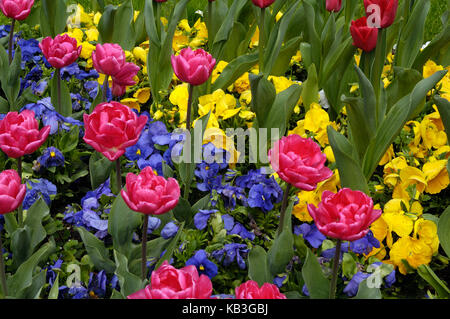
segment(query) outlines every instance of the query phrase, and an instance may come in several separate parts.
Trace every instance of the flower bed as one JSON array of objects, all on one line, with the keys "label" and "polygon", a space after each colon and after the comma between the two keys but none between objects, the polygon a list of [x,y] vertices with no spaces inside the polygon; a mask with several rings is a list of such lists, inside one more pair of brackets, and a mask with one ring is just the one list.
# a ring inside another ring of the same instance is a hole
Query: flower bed
[{"label": "flower bed", "polygon": [[445,15],[439,32],[425,43],[425,25],[431,6],[428,0],[416,0],[411,8],[407,0],[288,1],[272,0],[194,2],[188,7],[188,1],[124,1],[114,5],[92,0],[88,8],[58,0],[0,0],[0,8],[10,24],[0,25],[0,173],[0,297],[66,299],[105,298],[160,299],[448,298],[450,242],[450,149],[447,134],[450,129],[449,20]]}]

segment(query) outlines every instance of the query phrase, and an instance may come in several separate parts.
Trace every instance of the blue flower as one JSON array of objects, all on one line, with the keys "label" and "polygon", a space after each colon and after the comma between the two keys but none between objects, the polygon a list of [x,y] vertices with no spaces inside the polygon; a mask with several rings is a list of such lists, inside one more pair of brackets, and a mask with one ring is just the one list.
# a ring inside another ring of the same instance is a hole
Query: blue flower
[{"label": "blue flower", "polygon": [[149,166],[150,167],[155,171],[156,171],[158,175],[163,176],[162,163],[163,159],[162,155],[158,153],[153,153],[148,160],[143,159],[143,158],[138,159],[137,163],[140,170],[144,169],[144,168]]},{"label": "blue flower", "polygon": [[211,278],[215,277],[218,273],[218,268],[216,264],[209,260],[208,260],[206,251],[202,250],[199,250],[186,262],[186,266],[193,265],[196,267],[200,275],[204,274]]},{"label": "blue flower", "polygon": [[0,215],[0,233],[1,233],[4,227],[5,220],[4,219],[3,215]]},{"label": "blue flower", "polygon": [[322,243],[326,238],[317,228],[315,224],[311,224],[303,223],[302,225],[294,227],[294,234],[297,235],[302,235],[304,239],[308,241],[312,247],[316,248],[320,247]]},{"label": "blue flower", "polygon": [[207,226],[208,220],[210,219],[211,215],[219,211],[215,210],[199,210],[199,212],[198,213],[194,215],[194,224],[197,229],[202,230],[206,228]]},{"label": "blue flower", "polygon": [[40,164],[41,166],[46,168],[51,167],[65,166],[64,165],[64,163],[65,159],[63,155],[57,148],[53,147],[48,147],[43,153],[37,160]]},{"label": "blue flower", "polygon": [[178,231],[178,227],[174,222],[170,222],[166,224],[161,231],[161,235],[164,239],[168,239],[174,237]]},{"label": "blue flower", "polygon": [[307,287],[305,283],[302,288],[302,292],[304,295],[309,297],[310,295]]},{"label": "blue flower", "polygon": [[87,81],[84,83],[84,87],[88,93],[88,94],[91,99],[95,99],[98,93],[98,82],[96,81]]},{"label": "blue flower", "polygon": [[364,237],[360,239],[350,242],[350,250],[358,254],[367,254],[371,252],[374,247],[379,248],[380,248],[380,244],[378,240],[374,237],[372,231],[369,230],[368,234]]},{"label": "blue flower", "polygon": [[128,159],[132,161],[136,161],[140,159],[144,159],[145,160],[152,154],[154,150],[153,145],[150,134],[148,130],[144,130],[141,134],[140,138],[136,144],[126,149],[125,155]]},{"label": "blue flower", "polygon": [[38,182],[28,181],[27,186],[27,192],[25,198],[23,202],[23,209],[28,210],[41,196],[49,207],[52,202],[50,196],[57,194],[57,188],[54,184],[49,181],[45,179],[41,178],[36,181]]},{"label": "blue flower", "polygon": [[148,227],[147,234],[152,234],[153,232],[154,231],[159,228],[161,224],[161,220],[159,218],[155,217],[149,216],[148,221]]},{"label": "blue flower", "polygon": [[[390,288],[396,281],[396,273],[395,269],[385,277],[384,278],[385,286],[386,288]],[[382,265],[382,262],[375,262],[371,264],[376,268]]]},{"label": "blue flower", "polygon": [[237,222],[235,222],[233,217],[227,214],[222,216],[222,220],[224,221],[224,226],[227,231],[228,236],[229,235],[237,235],[243,238],[243,239],[247,239],[254,240],[255,236],[255,235],[247,230],[241,223]]},{"label": "blue flower", "polygon": [[62,263],[63,265],[63,261],[62,259],[58,259],[54,264],[44,268],[47,269],[46,276],[46,280],[50,287],[52,287],[56,279],[57,275],[57,273],[53,270],[56,269],[61,269]]},{"label": "blue flower", "polygon": [[9,36],[11,28],[11,25],[0,25],[0,38],[2,38],[6,36]]},{"label": "blue flower", "polygon": [[370,276],[370,274],[364,273],[360,271],[358,271],[347,284],[343,291],[347,296],[355,296],[358,292],[359,286],[362,281]]},{"label": "blue flower", "polygon": [[104,298],[106,294],[107,278],[106,274],[104,270],[101,270],[99,273],[95,274],[91,272],[90,274],[88,286],[89,294],[92,297],[97,297]]},{"label": "blue flower", "polygon": [[235,261],[236,261],[240,269],[245,269],[246,265],[244,259],[248,253],[249,250],[246,245],[242,244],[234,243],[225,244],[223,249],[217,250],[212,253],[213,257],[221,263],[223,259],[223,265],[228,266]]},{"label": "blue flower", "polygon": [[236,206],[236,200],[239,199],[245,207],[247,204],[247,200],[246,195],[243,189],[239,187],[228,185],[222,185],[216,190],[218,194],[220,194],[226,208],[233,210]]},{"label": "blue flower", "polygon": [[282,287],[284,282],[287,277],[287,276],[278,277],[278,276],[274,278],[273,283],[279,288],[281,288]]},{"label": "blue flower", "polygon": [[[333,259],[336,252],[336,247],[332,247],[334,248],[328,249],[322,252],[322,257],[326,258],[327,259]],[[348,252],[349,248],[349,244],[348,242],[344,242],[341,244],[340,259],[342,259],[344,253]]]},{"label": "blue flower", "polygon": [[216,163],[209,164],[205,162],[201,162],[203,163],[198,164],[196,169],[194,173],[197,178],[201,179],[201,182],[197,182],[197,188],[201,191],[210,191],[217,188],[221,186],[222,178],[219,174],[220,169],[220,165]]}]

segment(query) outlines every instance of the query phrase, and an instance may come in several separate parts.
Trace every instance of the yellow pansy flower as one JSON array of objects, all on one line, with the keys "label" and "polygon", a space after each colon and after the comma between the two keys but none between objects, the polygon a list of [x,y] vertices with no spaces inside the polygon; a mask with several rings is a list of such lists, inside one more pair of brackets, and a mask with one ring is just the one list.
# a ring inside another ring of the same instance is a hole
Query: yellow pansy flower
[{"label": "yellow pansy flower", "polygon": [[402,259],[405,259],[411,267],[416,268],[423,264],[429,264],[431,260],[433,253],[431,247],[426,244],[423,240],[413,238],[408,236],[409,237],[403,237],[396,241],[393,245],[389,253],[391,262],[399,268],[400,273],[407,275],[407,270],[405,266],[402,261]]},{"label": "yellow pansy flower", "polygon": [[144,104],[149,100],[151,93],[151,92],[150,88],[146,87],[148,88],[141,88],[136,91],[133,96],[133,97],[137,99],[140,104]]},{"label": "yellow pansy flower", "polygon": [[449,176],[446,166],[447,164],[447,160],[436,160],[432,161],[429,161],[425,163],[422,169],[426,179],[427,183],[425,190],[425,192],[432,194],[436,194],[447,187],[450,183]]},{"label": "yellow pansy flower", "polygon": [[216,79],[220,76],[221,73],[228,64],[227,62],[223,61],[219,61],[216,65],[212,73],[212,83],[214,83]]},{"label": "yellow pansy flower", "polygon": [[250,105],[252,98],[251,91],[249,90],[245,90],[247,91],[242,92],[239,98],[239,102],[241,105],[246,106]]},{"label": "yellow pansy flower", "polygon": [[233,84],[233,90],[238,93],[241,94],[241,93],[250,89],[249,73],[247,72],[246,72],[237,79]]},{"label": "yellow pansy flower", "polygon": [[447,137],[445,132],[443,129],[442,121],[440,119],[438,120],[430,114],[430,115],[424,117],[424,118],[420,124],[420,131],[423,143],[428,149],[435,148],[439,148],[447,143]]},{"label": "yellow pansy flower", "polygon": [[394,151],[392,143],[386,152],[383,156],[379,163],[379,165],[383,166],[384,165],[392,160],[392,158],[395,156]]},{"label": "yellow pansy flower", "polygon": [[422,240],[428,245],[430,246],[434,255],[438,251],[439,247],[439,240],[437,232],[437,226],[435,222],[421,218],[415,223],[414,228],[414,237],[418,237]]},{"label": "yellow pansy flower", "polygon": [[80,57],[87,60],[92,58],[92,53],[95,49],[97,47],[93,45],[89,42],[86,41],[81,43],[82,47],[81,54],[80,52]]},{"label": "yellow pansy flower", "polygon": [[257,26],[255,32],[253,35],[250,42],[249,47],[252,48],[257,47],[259,44],[259,29]]},{"label": "yellow pansy flower", "polygon": [[297,126],[294,129],[289,131],[288,134],[289,135],[296,134],[304,138],[308,137],[307,136],[304,126],[304,124],[305,120],[300,120],[297,122]]},{"label": "yellow pansy flower", "polygon": [[126,105],[131,108],[134,109],[136,109],[139,113],[140,111],[140,105],[137,99],[135,98],[126,98],[119,101],[123,104]]},{"label": "yellow pansy flower", "polygon": [[278,76],[269,76],[268,79],[270,81],[273,83],[277,94],[285,90],[290,87],[293,83],[293,81],[285,77],[281,76],[277,77]]},{"label": "yellow pansy flower", "polygon": [[172,47],[175,52],[177,52],[184,48],[185,47],[187,47],[189,43],[189,37],[182,31],[180,30],[176,30],[173,39]]},{"label": "yellow pansy flower", "polygon": [[170,102],[174,105],[179,107],[178,108],[180,113],[180,121],[185,123],[186,119],[187,105],[189,96],[188,87],[186,83],[184,83],[175,87],[175,88],[171,93],[169,97]]},{"label": "yellow pansy flower", "polygon": [[410,196],[406,189],[411,185],[416,185],[416,194],[415,199],[418,199],[419,195],[424,192],[427,185],[427,182],[424,173],[420,170],[414,167],[409,166],[404,168],[400,171],[400,179],[401,183],[397,184],[394,189],[393,198],[402,199],[408,201],[410,200]]},{"label": "yellow pansy flower", "polygon": [[148,50],[143,49],[145,48],[140,47],[136,47],[132,49],[133,56],[134,56],[136,60],[140,61],[145,64],[147,63]]},{"label": "yellow pansy flower", "polygon": [[94,27],[91,28],[85,31],[86,37],[87,37],[87,41],[98,41],[99,33],[99,31]]},{"label": "yellow pansy flower", "polygon": [[330,163],[334,163],[335,161],[335,157],[332,149],[331,146],[327,146],[324,148],[324,152],[327,158],[327,159]]}]

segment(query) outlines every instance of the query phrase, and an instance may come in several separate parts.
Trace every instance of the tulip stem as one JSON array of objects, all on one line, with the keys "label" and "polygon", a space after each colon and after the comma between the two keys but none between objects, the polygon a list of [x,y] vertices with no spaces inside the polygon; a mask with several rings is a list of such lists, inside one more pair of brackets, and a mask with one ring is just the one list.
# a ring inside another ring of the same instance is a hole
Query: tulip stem
[{"label": "tulip stem", "polygon": [[147,237],[148,223],[149,217],[146,213],[144,216],[144,220],[142,232],[142,249],[141,254],[142,252],[141,270],[142,280],[146,280],[147,269],[146,265],[147,259]]},{"label": "tulip stem", "polygon": [[120,157],[115,161],[116,167],[116,181],[119,192],[122,187],[121,167]]},{"label": "tulip stem", "polygon": [[103,83],[103,89],[102,102],[107,102],[107,93],[109,86],[109,75],[105,75],[105,79]]},{"label": "tulip stem", "polygon": [[340,257],[342,240],[338,239],[336,244],[336,248],[333,262],[332,275],[330,284],[329,299],[335,299],[336,295],[336,290],[337,278],[339,266]]},{"label": "tulip stem", "polygon": [[277,233],[279,237],[283,229],[286,216],[286,210],[289,197],[289,194],[292,186],[289,184],[287,184],[283,197],[281,210],[280,215],[280,222]]},{"label": "tulip stem", "polygon": [[265,37],[265,33],[264,35],[265,29],[265,8],[261,8],[260,18],[259,29],[259,72],[262,73],[264,68],[264,57]]},{"label": "tulip stem", "polygon": [[8,49],[9,53],[9,64],[11,64],[13,59],[13,55],[14,43],[13,44],[14,32],[15,24],[16,20],[14,19],[12,19],[11,26],[9,41],[9,45]]},{"label": "tulip stem", "polygon": [[4,296],[5,298],[8,294],[8,290],[6,280],[5,265],[3,259],[3,246],[1,236],[1,232],[0,235],[0,273],[2,288]]},{"label": "tulip stem", "polygon": [[[21,203],[18,208],[18,224],[21,229],[23,226],[23,204]],[[17,160],[18,174],[20,178],[20,179],[22,183],[22,159],[20,156]]]},{"label": "tulip stem", "polygon": [[189,93],[188,100],[187,108],[186,121],[186,129],[189,130],[191,129],[192,105],[193,98],[193,94],[194,86],[190,84],[188,84],[188,89]]},{"label": "tulip stem", "polygon": [[57,80],[57,111],[60,115],[62,111],[61,98],[61,72],[59,68],[57,68],[55,72],[56,72]]}]

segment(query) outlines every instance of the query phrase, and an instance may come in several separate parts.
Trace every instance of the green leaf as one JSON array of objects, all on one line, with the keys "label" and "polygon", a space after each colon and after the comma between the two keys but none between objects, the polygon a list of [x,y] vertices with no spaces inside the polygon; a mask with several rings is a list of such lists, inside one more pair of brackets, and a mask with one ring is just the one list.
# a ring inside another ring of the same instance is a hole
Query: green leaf
[{"label": "green leaf", "polygon": [[348,278],[352,278],[354,274],[356,274],[358,270],[357,267],[356,261],[353,259],[352,255],[348,253],[344,253],[343,256],[342,267],[343,275]]},{"label": "green leaf", "polygon": [[307,79],[302,85],[302,92],[301,97],[302,95],[303,104],[308,111],[310,106],[313,103],[318,103],[318,91],[319,93],[318,86],[318,81],[316,67],[314,63],[308,68],[308,75]]},{"label": "green leaf", "polygon": [[418,274],[432,286],[436,291],[439,297],[444,299],[448,299],[450,295],[450,290],[445,284],[434,272],[430,267],[431,266],[426,265],[422,264],[424,265],[420,265],[417,269]]},{"label": "green leaf", "polygon": [[77,227],[76,229],[80,235],[85,247],[86,251],[95,267],[99,270],[104,270],[109,274],[113,273],[115,269],[115,265],[113,261],[109,258],[109,254],[108,250],[104,245],[103,241],[100,240],[94,235],[88,231],[83,227]]},{"label": "green leaf", "polygon": [[[69,90],[65,81],[61,79],[60,83],[61,93],[61,107],[60,111],[61,115],[66,116],[66,117],[72,115],[72,102]],[[57,111],[58,109],[58,78],[55,71],[50,85],[51,87],[51,101]]]},{"label": "green leaf", "polygon": [[20,296],[26,289],[32,285],[33,274],[36,267],[40,261],[44,260],[46,256],[47,256],[55,250],[55,243],[52,239],[51,241],[45,244],[37,251],[26,261],[20,265],[20,266],[13,276],[9,277],[8,280],[9,294],[12,296]]},{"label": "green leaf", "polygon": [[134,47],[136,34],[135,36],[134,19],[134,11],[133,6],[131,0],[127,0],[119,6],[114,16],[114,23],[112,37],[112,42],[118,44],[125,50],[131,51]]},{"label": "green leaf", "polygon": [[249,74],[252,98],[251,107],[252,111],[255,112],[257,118],[259,123],[265,123],[268,116],[270,110],[275,100],[276,96],[276,91],[274,85],[261,74],[257,75]]},{"label": "green leaf", "polygon": [[[282,273],[286,271],[286,267],[289,263],[294,255],[293,244],[294,246],[294,240],[291,227],[291,229],[284,229],[279,236],[276,237],[273,242],[271,247],[268,252],[267,257],[270,272],[274,276],[278,274]],[[285,219],[290,219],[291,215],[289,214]]]},{"label": "green leaf", "polygon": [[448,257],[450,257],[450,206],[445,209],[445,210],[440,216],[438,224],[438,231],[437,231],[439,239],[441,245]]},{"label": "green leaf", "polygon": [[332,126],[328,126],[327,130],[329,141],[333,151],[341,180],[342,187],[347,187],[355,190],[359,190],[369,194],[367,182],[360,165],[355,158],[356,151],[347,139],[341,134],[335,131]]},{"label": "green leaf", "polygon": [[308,248],[306,259],[302,269],[302,276],[304,280],[310,295],[310,298],[315,299],[324,299],[329,298],[330,283],[328,279],[324,275],[321,267],[318,261],[316,256]]},{"label": "green leaf", "polygon": [[434,96],[433,100],[437,107],[444,126],[447,136],[450,136],[450,102],[446,99],[442,98],[438,96]]},{"label": "green leaf", "polygon": [[171,259],[175,249],[176,249],[181,236],[182,232],[184,228],[184,221],[179,227],[178,231],[176,235],[171,241],[169,245],[166,250],[165,254],[162,257],[157,263],[155,267],[155,271],[156,270],[161,266],[163,262],[167,260],[168,261]]},{"label": "green leaf", "polygon": [[53,285],[50,290],[48,298],[49,299],[53,300],[54,299],[58,299],[59,293],[59,274],[58,272],[56,279],[54,280]]},{"label": "green leaf", "polygon": [[99,42],[102,43],[112,43],[112,39],[114,30],[114,19],[117,9],[118,8],[112,5],[107,5],[104,10],[101,18],[98,25],[99,37]]},{"label": "green leaf", "polygon": [[358,292],[356,296],[352,299],[381,299],[381,292],[379,288],[369,288],[369,286],[367,282],[367,279],[364,279],[359,285]]},{"label": "green leaf", "polygon": [[74,150],[77,146],[79,141],[79,127],[75,126],[74,125],[69,132],[63,134],[63,135],[59,141],[59,148],[62,153],[67,153]]},{"label": "green leaf", "polygon": [[112,235],[114,249],[116,250],[128,258],[131,250],[133,234],[141,223],[141,214],[133,211],[127,206],[120,193],[115,199],[108,217],[108,233]]},{"label": "green leaf", "polygon": [[68,13],[66,9],[67,5],[65,0],[41,0],[40,23],[40,30],[43,37],[50,36],[54,38],[55,36],[64,32],[66,25],[68,17]]},{"label": "green leaf", "polygon": [[27,287],[18,293],[15,297],[19,299],[38,299],[39,297],[43,287],[46,283],[46,271],[40,271],[40,272],[33,276],[31,285]]},{"label": "green leaf", "polygon": [[254,246],[250,251],[248,257],[248,275],[250,279],[257,282],[260,287],[267,282],[272,283],[273,278],[269,270],[267,255],[266,251],[260,246]]},{"label": "green leaf", "polygon": [[173,209],[173,213],[176,219],[181,222],[185,222],[186,224],[187,225],[191,223],[193,216],[191,211],[191,207],[189,203],[186,199],[182,198],[180,198],[177,206]]},{"label": "green leaf", "polygon": [[108,179],[112,171],[114,164],[101,154],[97,152],[93,152],[89,160],[89,170],[92,189],[96,189],[97,188]]},{"label": "green leaf", "polygon": [[417,83],[422,79],[422,74],[416,70],[412,69],[407,69],[399,67],[394,67],[394,77],[392,81],[386,89],[387,97],[387,112],[396,103],[403,97],[410,93],[414,88]]},{"label": "green leaf", "polygon": [[115,273],[117,276],[120,284],[121,290],[121,294],[126,297],[144,288],[146,280],[143,282],[140,277],[134,274],[129,272],[128,267],[128,261],[125,255],[121,254],[119,251],[115,250],[114,251],[115,262],[117,266]]}]

